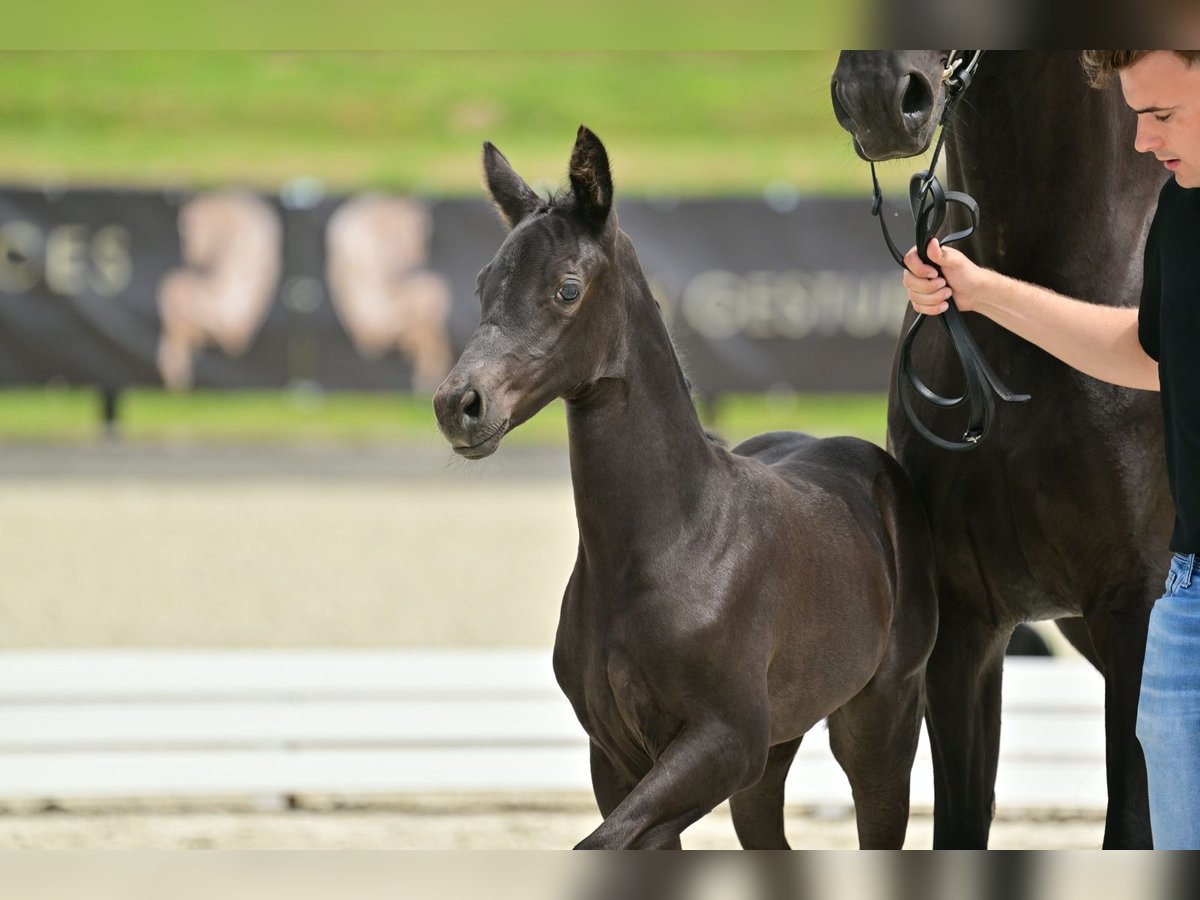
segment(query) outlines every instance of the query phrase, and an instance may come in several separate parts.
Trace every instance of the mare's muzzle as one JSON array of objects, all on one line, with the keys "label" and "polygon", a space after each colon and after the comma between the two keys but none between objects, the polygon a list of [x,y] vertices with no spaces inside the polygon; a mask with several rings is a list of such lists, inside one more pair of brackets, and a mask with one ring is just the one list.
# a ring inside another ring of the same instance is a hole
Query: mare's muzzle
[{"label": "mare's muzzle", "polygon": [[839,125],[853,136],[856,153],[865,160],[870,161],[909,157],[925,152],[934,129],[935,86],[927,74],[916,67],[881,61],[874,53],[844,54],[831,81],[832,106]]}]

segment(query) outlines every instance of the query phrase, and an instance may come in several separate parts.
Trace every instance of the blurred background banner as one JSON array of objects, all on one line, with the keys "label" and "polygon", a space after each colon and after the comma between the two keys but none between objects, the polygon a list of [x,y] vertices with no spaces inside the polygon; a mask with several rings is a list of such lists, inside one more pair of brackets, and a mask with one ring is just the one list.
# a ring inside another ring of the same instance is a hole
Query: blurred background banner
[{"label": "blurred background banner", "polygon": [[[326,390],[434,390],[479,322],[474,278],[505,236],[491,206],[481,199],[424,200],[378,192],[327,197],[315,183],[299,181],[276,196],[220,189],[191,193],[133,190],[0,190],[0,383],[12,386],[55,382],[117,389],[134,386],[235,389],[309,386]],[[698,393],[775,390],[884,390],[904,305],[902,287],[882,252],[863,200],[805,198],[785,192],[762,199],[631,199],[619,203],[620,221],[633,240]]]}]

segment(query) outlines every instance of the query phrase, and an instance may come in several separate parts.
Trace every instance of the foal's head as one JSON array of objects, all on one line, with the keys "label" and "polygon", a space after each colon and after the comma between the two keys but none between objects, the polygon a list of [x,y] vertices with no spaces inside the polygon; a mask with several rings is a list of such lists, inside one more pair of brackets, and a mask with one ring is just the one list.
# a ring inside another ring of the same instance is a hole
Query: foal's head
[{"label": "foal's head", "polygon": [[493,259],[478,274],[477,291],[482,309],[480,324],[433,400],[439,427],[457,453],[472,460],[492,454],[505,434],[557,397],[574,395],[603,376],[617,360],[624,313],[618,300],[618,247],[628,245],[619,233],[612,209],[613,190],[608,160],[602,143],[586,128],[580,127],[569,167],[571,192],[558,199],[540,199],[491,143],[484,144],[483,162],[488,188],[510,232]]}]

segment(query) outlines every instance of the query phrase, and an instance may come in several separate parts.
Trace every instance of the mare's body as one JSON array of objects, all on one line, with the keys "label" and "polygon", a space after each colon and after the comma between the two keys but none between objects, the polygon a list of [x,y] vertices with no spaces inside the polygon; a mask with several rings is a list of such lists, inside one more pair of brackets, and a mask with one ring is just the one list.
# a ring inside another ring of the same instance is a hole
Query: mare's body
[{"label": "mare's body", "polygon": [[[893,382],[889,407],[889,446],[917,487],[927,509],[936,543],[941,632],[929,668],[929,722],[935,758],[935,847],[985,847],[993,811],[1000,728],[1001,665],[1007,638],[1019,622],[1052,618],[1105,676],[1109,804],[1105,847],[1150,846],[1144,761],[1133,731],[1149,610],[1159,594],[1172,518],[1164,464],[1158,396],[1092,380],[984,318],[968,314],[968,324],[986,358],[1009,388],[1034,395],[1029,404],[999,404],[993,432],[975,451],[949,454],[922,440],[901,411]],[[1138,304],[1144,236],[1164,174],[1161,166],[1133,150],[1134,120],[1116,88],[1094,91],[1084,81],[1076,53],[987,52],[950,125],[945,148],[948,187],[970,193],[980,204],[982,224],[960,248],[979,264],[1074,297],[1109,305]],[[917,155],[927,146],[942,103],[938,51],[884,51],[876,53],[844,52],[834,74],[834,108],[864,158],[881,159]],[[926,328],[913,353],[922,378],[944,395],[960,387],[957,360],[940,329]],[[926,408],[922,418],[938,433],[955,439],[963,428],[962,412]]]}]

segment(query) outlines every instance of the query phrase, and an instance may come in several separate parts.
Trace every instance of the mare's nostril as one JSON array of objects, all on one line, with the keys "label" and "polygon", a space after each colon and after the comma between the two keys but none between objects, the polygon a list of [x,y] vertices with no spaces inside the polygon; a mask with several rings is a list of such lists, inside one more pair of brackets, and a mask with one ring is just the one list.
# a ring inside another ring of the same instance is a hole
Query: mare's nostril
[{"label": "mare's nostril", "polygon": [[460,408],[465,418],[470,419],[477,419],[481,416],[482,410],[482,401],[478,392],[473,389],[469,389],[464,394],[460,402]]},{"label": "mare's nostril", "polygon": [[929,112],[932,108],[933,100],[932,94],[924,79],[915,74],[909,76],[907,85],[901,99],[901,109],[903,114],[910,115]]}]

